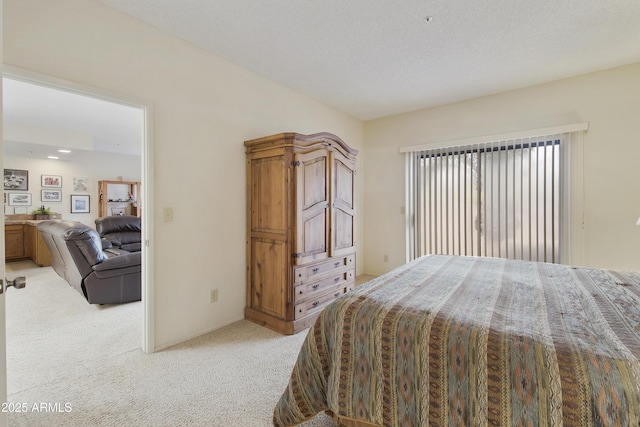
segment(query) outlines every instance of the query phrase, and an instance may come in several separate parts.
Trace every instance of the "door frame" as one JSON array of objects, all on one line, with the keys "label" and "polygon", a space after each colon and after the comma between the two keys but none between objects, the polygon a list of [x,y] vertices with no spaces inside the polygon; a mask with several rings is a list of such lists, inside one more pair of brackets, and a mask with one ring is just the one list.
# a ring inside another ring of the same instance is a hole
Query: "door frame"
[{"label": "door frame", "polygon": [[141,348],[143,352],[149,354],[154,352],[155,344],[154,321],[155,317],[154,304],[154,269],[153,232],[154,228],[153,179],[153,106],[150,101],[116,93],[34,72],[5,64],[2,68],[2,76],[25,82],[124,105],[142,110],[144,122],[143,126],[141,162],[141,178],[142,182],[141,199],[143,208],[141,217],[142,227],[142,280],[141,287],[143,312],[142,327],[142,339]]}]

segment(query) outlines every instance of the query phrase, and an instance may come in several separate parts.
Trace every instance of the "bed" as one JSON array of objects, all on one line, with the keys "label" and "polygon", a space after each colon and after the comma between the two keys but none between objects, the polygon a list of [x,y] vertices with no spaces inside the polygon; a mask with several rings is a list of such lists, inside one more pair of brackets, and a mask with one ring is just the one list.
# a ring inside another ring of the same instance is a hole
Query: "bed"
[{"label": "bed", "polygon": [[347,293],[324,309],[309,331],[298,356],[287,387],[274,410],[273,422],[276,427],[295,426],[325,411],[341,426],[437,426],[454,425],[640,426],[640,274],[506,259],[432,255],[417,259]]}]

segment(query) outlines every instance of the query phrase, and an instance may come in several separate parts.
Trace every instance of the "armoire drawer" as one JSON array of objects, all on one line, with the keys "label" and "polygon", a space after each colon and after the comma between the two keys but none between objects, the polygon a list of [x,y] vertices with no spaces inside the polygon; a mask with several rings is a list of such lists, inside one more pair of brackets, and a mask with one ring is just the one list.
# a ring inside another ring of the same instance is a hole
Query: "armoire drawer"
[{"label": "armoire drawer", "polygon": [[301,283],[309,279],[313,280],[317,277],[319,277],[342,268],[353,266],[355,265],[355,254],[354,254],[343,257],[334,257],[325,261],[308,265],[296,267],[294,270],[294,283]]},{"label": "armoire drawer", "polygon": [[350,287],[346,285],[337,288],[328,293],[319,295],[304,302],[295,305],[295,318],[296,320],[308,315],[319,311],[327,305],[345,293]]},{"label": "armoire drawer", "polygon": [[339,273],[335,273],[328,277],[317,281],[302,284],[295,287],[295,303],[297,304],[308,299],[314,298],[314,295],[323,294],[335,288],[345,287],[347,283],[354,282],[355,272],[352,268],[348,270]]}]

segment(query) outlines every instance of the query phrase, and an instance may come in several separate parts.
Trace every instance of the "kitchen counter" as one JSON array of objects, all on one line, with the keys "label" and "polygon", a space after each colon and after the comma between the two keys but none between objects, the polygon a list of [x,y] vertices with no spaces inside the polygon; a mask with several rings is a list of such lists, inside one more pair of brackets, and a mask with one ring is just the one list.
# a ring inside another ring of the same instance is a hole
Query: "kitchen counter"
[{"label": "kitchen counter", "polygon": [[[11,214],[9,215],[5,215],[5,225],[9,225],[16,224],[18,225],[23,224],[27,224],[36,225],[45,220],[36,220],[34,214]],[[62,219],[60,213],[55,213],[51,215],[50,220],[58,220]]]},{"label": "kitchen counter", "polygon": [[24,219],[22,220],[5,220],[5,225],[32,225],[36,226],[40,223],[48,220],[38,220],[28,219]]}]

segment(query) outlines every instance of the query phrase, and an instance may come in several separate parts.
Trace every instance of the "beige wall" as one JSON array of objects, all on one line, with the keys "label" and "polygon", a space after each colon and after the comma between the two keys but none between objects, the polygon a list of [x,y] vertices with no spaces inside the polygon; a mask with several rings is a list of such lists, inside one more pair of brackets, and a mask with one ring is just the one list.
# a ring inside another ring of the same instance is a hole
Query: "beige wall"
[{"label": "beige wall", "polygon": [[[634,225],[640,214],[640,63],[519,90],[367,122],[365,126],[367,165],[365,177],[365,272],[377,275],[405,262],[404,217],[400,212],[404,204],[404,162],[399,147],[556,126],[580,122],[589,122],[589,129],[584,136],[584,176],[574,174],[571,178],[574,184],[582,187],[584,194],[584,243],[574,239],[573,262],[594,267],[640,270],[640,228]],[[389,261],[384,263],[384,255],[388,255]]]},{"label": "beige wall", "polygon": [[[172,344],[242,318],[245,301],[245,182],[244,140],[286,131],[309,133],[324,131],[335,133],[356,149],[363,149],[363,123],[298,93],[260,77],[93,0],[4,0],[4,59],[7,64],[95,88],[147,100],[154,105],[153,143],[155,234],[155,338],[156,348]],[[174,207],[174,222],[162,222],[162,207]],[[209,295],[212,288],[219,288],[219,303],[210,304]],[[359,160],[359,167],[363,167],[363,155]],[[358,184],[362,188],[362,174]]]}]

